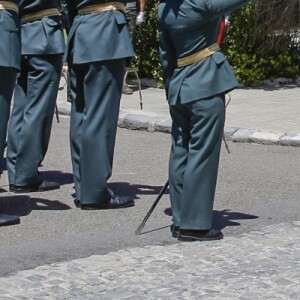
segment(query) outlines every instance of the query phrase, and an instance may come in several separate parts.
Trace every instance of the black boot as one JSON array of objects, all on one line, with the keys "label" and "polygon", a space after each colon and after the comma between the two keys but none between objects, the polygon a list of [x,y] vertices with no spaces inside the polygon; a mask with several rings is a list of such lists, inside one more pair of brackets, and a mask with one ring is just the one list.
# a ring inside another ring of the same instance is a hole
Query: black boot
[{"label": "black boot", "polygon": [[36,185],[18,186],[11,184],[10,185],[10,191],[16,193],[24,193],[37,192],[41,192],[53,190],[61,188],[59,187],[61,186],[57,183],[44,180],[42,182]]},{"label": "black boot", "polygon": [[20,218],[18,216],[12,215],[7,215],[0,212],[0,226],[6,226],[10,225],[19,224],[20,222]]},{"label": "black boot", "polygon": [[177,238],[179,233],[180,228],[178,227],[180,226],[175,226],[173,223],[170,228],[172,235],[172,237]]},{"label": "black boot", "polygon": [[[113,209],[124,208],[134,206],[135,202],[134,201],[131,197],[121,196],[113,195],[107,202],[101,203],[103,202],[97,203],[86,204],[80,203],[79,201],[81,210],[89,210],[108,209]],[[74,202],[76,206],[76,202]]]},{"label": "black boot", "polygon": [[179,232],[178,236],[178,240],[183,241],[204,241],[215,240],[219,240],[223,238],[223,235],[221,231],[212,229],[208,230],[190,230],[180,229]]}]

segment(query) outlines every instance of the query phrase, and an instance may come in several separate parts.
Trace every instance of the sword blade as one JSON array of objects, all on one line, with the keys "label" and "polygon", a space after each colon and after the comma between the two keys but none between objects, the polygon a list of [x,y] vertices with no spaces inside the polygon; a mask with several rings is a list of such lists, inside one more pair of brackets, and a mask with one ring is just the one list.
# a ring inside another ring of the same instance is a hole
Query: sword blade
[{"label": "sword blade", "polygon": [[169,185],[169,181],[168,179],[164,186],[161,190],[157,197],[150,208],[142,222],[140,224],[135,231],[136,236],[137,235],[140,235],[142,230],[144,227],[146,223],[153,211],[157,205],[162,196],[165,192]]}]

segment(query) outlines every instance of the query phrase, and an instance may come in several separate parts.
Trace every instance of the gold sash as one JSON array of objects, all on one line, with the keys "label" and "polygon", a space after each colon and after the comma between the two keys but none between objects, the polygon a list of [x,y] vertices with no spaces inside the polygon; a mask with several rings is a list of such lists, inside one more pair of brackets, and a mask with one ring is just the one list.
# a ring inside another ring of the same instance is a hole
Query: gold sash
[{"label": "gold sash", "polygon": [[12,2],[8,1],[0,1],[0,10],[10,10],[16,12],[18,14],[19,14],[19,10],[18,5]]},{"label": "gold sash", "polygon": [[78,10],[78,14],[81,15],[99,12],[101,12],[113,10],[119,10],[124,12],[124,14],[126,10],[124,4],[119,2],[107,2],[105,3],[99,4],[89,5]]},{"label": "gold sash", "polygon": [[21,24],[26,23],[34,21],[43,19],[45,17],[59,16],[61,15],[58,9],[56,8],[50,8],[52,9],[47,9],[39,11],[25,15],[21,18]]},{"label": "gold sash", "polygon": [[211,56],[211,55],[219,50],[221,50],[220,49],[219,45],[215,43],[215,44],[212,45],[200,51],[186,57],[181,58],[177,60],[177,66],[179,67],[183,67],[194,63],[202,60],[207,57]]}]

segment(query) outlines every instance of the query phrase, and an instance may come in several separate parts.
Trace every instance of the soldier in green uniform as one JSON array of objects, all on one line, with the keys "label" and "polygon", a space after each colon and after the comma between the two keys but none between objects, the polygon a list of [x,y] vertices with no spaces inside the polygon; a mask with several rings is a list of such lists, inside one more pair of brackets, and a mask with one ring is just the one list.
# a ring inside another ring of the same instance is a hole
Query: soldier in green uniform
[{"label": "soldier in green uniform", "polygon": [[38,171],[38,166],[43,159],[47,151],[51,132],[52,123],[62,66],[62,60],[65,47],[65,43],[62,29],[60,13],[58,9],[60,1],[56,0],[21,0],[19,6],[20,7],[22,48],[21,73],[17,81],[14,97],[14,102],[11,117],[9,124],[8,137],[7,164],[10,187],[10,190],[19,193],[43,191],[60,188],[58,183],[45,181]]},{"label": "soldier in green uniform", "polygon": [[250,1],[248,0],[186,0],[182,1],[164,0],[159,3],[159,39],[161,60],[163,71],[163,77],[172,120],[172,144],[169,162],[169,180],[170,196],[173,218],[172,235],[182,241],[207,240],[221,239],[223,236],[221,231],[212,229],[213,207],[217,177],[221,142],[224,127],[225,115],[225,93],[237,87],[238,83],[228,62],[216,43],[218,37],[222,15]]},{"label": "soldier in green uniform", "polygon": [[107,187],[107,180],[111,177],[116,133],[122,87],[125,70],[126,60],[134,55],[127,26],[125,11],[125,1],[112,2],[95,0],[76,0],[69,2],[70,19],[74,19],[68,38],[67,60],[70,70],[72,103],[70,136],[71,142],[71,151],[76,197],[75,204],[84,210],[93,209],[111,209],[132,206],[135,202],[129,197],[121,197],[116,195]]},{"label": "soldier in green uniform", "polygon": [[[0,177],[2,173],[2,164],[6,139],[7,128],[7,124],[9,117],[11,100],[16,81],[17,73],[20,68],[21,53],[20,36],[19,10],[18,5],[20,1],[0,1],[0,76]],[[0,226],[10,225],[19,223],[20,221],[19,216],[7,215],[0,212]]]}]

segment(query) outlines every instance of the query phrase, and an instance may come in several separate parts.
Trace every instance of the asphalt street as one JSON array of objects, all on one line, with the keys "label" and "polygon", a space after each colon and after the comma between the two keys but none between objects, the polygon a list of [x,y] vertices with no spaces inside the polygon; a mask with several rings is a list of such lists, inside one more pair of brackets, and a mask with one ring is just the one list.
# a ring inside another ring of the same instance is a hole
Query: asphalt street
[{"label": "asphalt street", "polygon": [[[166,133],[154,133],[119,128],[117,138],[113,175],[109,184],[118,194],[134,196],[136,202],[135,207],[120,210],[100,211],[82,211],[74,207],[72,195],[74,192],[72,180],[68,133],[69,125],[69,118],[60,116],[60,123],[53,122],[53,131],[48,154],[40,170],[47,179],[59,181],[62,189],[50,192],[15,195],[7,191],[8,185],[6,171],[1,178],[1,207],[7,213],[21,215],[21,225],[2,227],[0,231],[0,251],[1,263],[0,276],[46,264],[71,260],[98,254],[106,254],[113,251],[148,245],[168,245],[178,243],[171,237],[169,227],[172,223],[168,191],[164,196],[147,223],[141,236],[136,236],[134,231],[143,218],[167,179],[167,169],[170,144],[170,135]],[[214,227],[223,230],[225,237],[234,237],[269,225],[300,220],[300,185],[299,148],[274,145],[262,145],[228,142],[232,153],[228,155],[223,144],[214,215]]]}]

